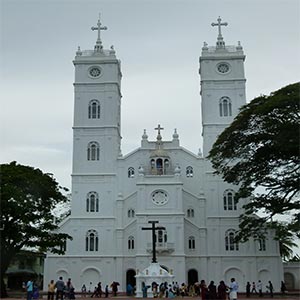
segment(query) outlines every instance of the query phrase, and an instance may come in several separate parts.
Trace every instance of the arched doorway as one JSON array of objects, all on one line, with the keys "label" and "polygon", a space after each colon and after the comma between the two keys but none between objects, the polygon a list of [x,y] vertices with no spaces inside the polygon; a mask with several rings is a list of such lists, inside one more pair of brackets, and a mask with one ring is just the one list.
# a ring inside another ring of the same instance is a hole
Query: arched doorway
[{"label": "arched doorway", "polygon": [[[80,277],[80,285],[81,287],[84,283],[88,291],[93,292],[94,290],[94,289],[101,280],[101,271],[95,267],[89,266],[88,267],[82,270]],[[68,278],[66,277],[65,277],[63,278]]]},{"label": "arched doorway", "polygon": [[295,278],[293,274],[289,273],[284,273],[284,281],[286,285],[288,291],[289,290],[294,290],[295,288]]},{"label": "arched doorway", "polygon": [[130,270],[127,270],[126,275],[126,288],[129,283],[132,287],[135,287],[136,283],[136,277],[135,279],[136,271],[132,269],[128,269]]},{"label": "arched doorway", "polygon": [[198,282],[198,274],[197,270],[193,269],[190,269],[188,272],[188,283],[189,285],[191,284],[195,284],[193,283]]},{"label": "arched doorway", "polygon": [[240,269],[234,267],[226,270],[224,276],[226,284],[227,282],[229,283],[231,279],[231,278],[235,278],[237,282],[238,282],[240,287],[243,286],[241,287],[245,286],[245,277]]}]

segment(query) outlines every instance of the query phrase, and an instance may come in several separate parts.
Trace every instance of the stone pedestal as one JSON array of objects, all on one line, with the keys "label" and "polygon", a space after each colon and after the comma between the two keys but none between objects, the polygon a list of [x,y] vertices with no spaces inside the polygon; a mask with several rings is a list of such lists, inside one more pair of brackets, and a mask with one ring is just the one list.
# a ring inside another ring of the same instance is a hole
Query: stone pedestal
[{"label": "stone pedestal", "polygon": [[158,290],[157,290],[159,293],[159,284],[167,282],[168,285],[171,284],[174,279],[174,276],[164,269],[160,267],[159,263],[151,263],[149,266],[142,271],[137,273],[136,278],[136,297],[143,297],[143,286],[150,286],[147,290],[147,297],[149,298],[153,298],[152,283],[155,282],[158,284]]}]

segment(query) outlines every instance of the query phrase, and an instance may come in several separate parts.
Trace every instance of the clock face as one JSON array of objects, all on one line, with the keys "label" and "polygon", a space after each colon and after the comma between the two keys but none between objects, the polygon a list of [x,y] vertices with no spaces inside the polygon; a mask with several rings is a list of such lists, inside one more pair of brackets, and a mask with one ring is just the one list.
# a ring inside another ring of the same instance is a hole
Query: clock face
[{"label": "clock face", "polygon": [[226,63],[220,63],[217,67],[218,72],[224,74],[229,72],[230,68],[228,64]]},{"label": "clock face", "polygon": [[163,205],[167,203],[168,201],[168,196],[166,192],[159,190],[153,192],[151,198],[152,196],[152,202],[157,205]]},{"label": "clock face", "polygon": [[89,75],[94,78],[99,77],[101,74],[101,69],[97,67],[92,67],[89,71]]}]

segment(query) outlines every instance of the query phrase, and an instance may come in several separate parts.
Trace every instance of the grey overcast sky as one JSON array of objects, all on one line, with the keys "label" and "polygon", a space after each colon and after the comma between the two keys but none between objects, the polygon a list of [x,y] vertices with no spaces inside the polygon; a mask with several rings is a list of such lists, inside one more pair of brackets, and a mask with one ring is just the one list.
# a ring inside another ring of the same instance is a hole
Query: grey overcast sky
[{"label": "grey overcast sky", "polygon": [[83,49],[93,49],[97,34],[89,29],[97,23],[98,13],[101,12],[102,23],[109,28],[101,35],[105,49],[113,45],[122,64],[122,153],[126,154],[139,146],[143,129],[147,129],[150,140],[155,138],[154,128],[159,122],[164,128],[163,139],[171,140],[174,128],[178,129],[181,145],[195,153],[202,144],[201,129],[198,62],[204,40],[210,45],[215,45],[218,30],[210,25],[219,17],[230,24],[222,30],[226,45],[236,45],[240,40],[246,55],[245,69],[247,81],[247,102],[261,94],[267,94],[288,84],[299,81],[300,59],[300,0],[219,0],[93,0],[1,0],[1,54],[0,58],[1,80],[0,92],[1,102],[1,139],[0,162],[5,163],[15,160],[20,163],[40,168],[45,172],[53,173],[60,184],[69,188],[71,180],[73,104],[73,94],[74,68],[72,62],[78,45]]}]

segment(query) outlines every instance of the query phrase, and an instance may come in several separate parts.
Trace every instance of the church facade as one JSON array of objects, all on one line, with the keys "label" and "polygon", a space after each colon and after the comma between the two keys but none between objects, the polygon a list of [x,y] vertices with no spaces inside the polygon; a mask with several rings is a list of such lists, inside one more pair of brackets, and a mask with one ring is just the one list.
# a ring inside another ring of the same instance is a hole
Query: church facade
[{"label": "church facade", "polygon": [[265,240],[251,240],[242,244],[234,241],[244,201],[237,203],[234,199],[236,186],[229,185],[213,174],[213,170],[206,157],[216,138],[233,120],[241,106],[246,104],[244,65],[245,56],[241,45],[226,46],[221,33],[221,18],[214,24],[219,31],[215,47],[204,44],[200,58],[201,98],[201,107],[203,131],[203,153],[194,154],[181,146],[177,131],[167,140],[163,135],[163,128],[158,124],[156,140],[150,141],[145,130],[142,136],[141,146],[129,154],[121,155],[121,68],[113,47],[107,50],[103,48],[99,33],[107,27],[102,27],[99,19],[97,27],[91,28],[98,31],[98,38],[94,50],[78,50],[73,62],[75,67],[73,145],[72,192],[71,215],[60,224],[60,231],[71,235],[73,240],[67,242],[65,254],[61,256],[48,253],[45,261],[44,280],[45,288],[50,280],[63,276],[64,280],[70,278],[78,291],[84,283],[90,290],[100,281],[103,287],[115,280],[120,283],[119,289],[124,291],[128,283],[135,284],[135,275],[149,265],[152,255],[151,231],[142,231],[142,227],[149,227],[149,221],[158,221],[162,229],[156,230],[156,253],[159,264],[171,273],[178,283],[193,283],[202,279],[229,282],[231,277],[235,277],[239,284],[241,292],[245,290],[246,282],[261,280],[265,285],[270,279],[277,291],[280,287],[280,281],[284,279],[278,244],[273,240],[271,231]]}]

